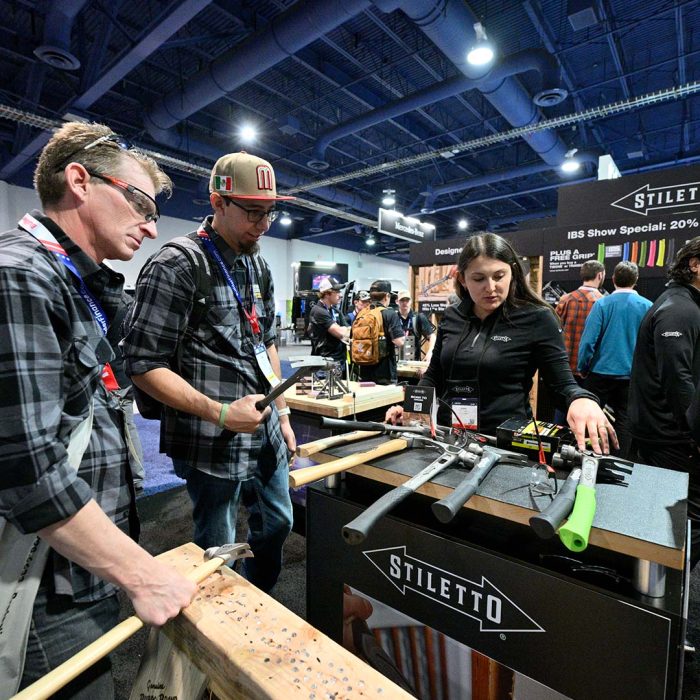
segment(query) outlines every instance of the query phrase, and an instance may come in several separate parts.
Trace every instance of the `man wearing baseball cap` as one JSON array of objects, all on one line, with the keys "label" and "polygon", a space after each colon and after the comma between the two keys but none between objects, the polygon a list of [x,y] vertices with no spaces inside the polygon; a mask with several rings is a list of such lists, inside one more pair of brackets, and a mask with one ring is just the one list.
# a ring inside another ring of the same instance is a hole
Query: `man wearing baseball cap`
[{"label": "man wearing baseball cap", "polygon": [[282,546],[292,526],[292,510],[288,490],[288,460],[296,445],[283,396],[272,409],[259,412],[254,405],[280,378],[280,363],[275,347],[275,316],[274,289],[268,264],[259,254],[259,241],[277,216],[276,202],[294,198],[277,195],[274,170],[268,161],[243,152],[224,155],[214,166],[210,180],[210,202],[214,213],[203,221],[197,231],[169,242],[145,264],[137,283],[135,303],[127,323],[128,332],[123,344],[126,368],[136,385],[163,403],[160,449],[172,458],[176,474],[185,480],[193,504],[194,540],[202,549],[236,540],[235,525],[240,501],[248,508],[249,542],[255,556],[243,562],[247,579],[266,592],[274,586],[281,568]]},{"label": "man wearing baseball cap", "polygon": [[403,290],[398,293],[397,300],[399,312],[399,317],[405,337],[413,336],[415,351],[413,357],[406,357],[407,360],[421,360],[422,351],[420,346],[425,339],[429,343],[425,355],[425,361],[429,364],[432,356],[432,352],[436,341],[436,328],[423,313],[415,312],[411,309],[411,293],[407,290]]},{"label": "man wearing baseball cap", "polygon": [[363,309],[369,306],[370,300],[369,292],[362,290],[355,294],[353,301],[354,310],[347,315],[347,319],[350,325],[351,325],[359,312]]},{"label": "man wearing baseball cap", "polygon": [[326,278],[319,283],[318,294],[319,300],[312,308],[309,317],[309,333],[312,343],[312,354],[317,354],[345,364],[346,353],[346,345],[343,341],[349,337],[350,329],[343,315],[335,308],[340,300],[342,286],[332,279]]},{"label": "man wearing baseball cap", "polygon": [[385,342],[387,346],[383,357],[374,365],[360,365],[360,378],[364,381],[373,381],[379,384],[386,384],[397,383],[397,362],[394,348],[404,346],[404,334],[399,321],[398,315],[394,309],[388,308],[391,290],[391,284],[385,280],[375,280],[370,287],[369,293],[370,297],[370,304],[372,308],[381,307]]}]

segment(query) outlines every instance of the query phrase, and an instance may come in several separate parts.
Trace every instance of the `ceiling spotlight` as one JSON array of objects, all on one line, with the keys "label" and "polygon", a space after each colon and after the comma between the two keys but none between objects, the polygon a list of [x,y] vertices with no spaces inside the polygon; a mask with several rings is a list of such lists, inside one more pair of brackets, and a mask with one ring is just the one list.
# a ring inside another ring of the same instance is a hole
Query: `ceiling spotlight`
[{"label": "ceiling spotlight", "polygon": [[244,124],[241,128],[239,132],[240,139],[246,143],[250,143],[254,142],[257,138],[257,131],[254,126],[248,124]]},{"label": "ceiling spotlight", "polygon": [[288,226],[292,224],[292,219],[289,214],[288,212],[284,211],[281,216],[280,219],[280,224],[284,226]]},{"label": "ceiling spotlight", "polygon": [[458,221],[457,225],[458,229],[463,231],[467,229],[469,224],[466,218],[462,218]]},{"label": "ceiling spotlight", "polygon": [[491,43],[488,39],[482,24],[478,22],[473,25],[476,36],[476,41],[467,54],[467,60],[471,65],[480,66],[486,65],[492,61],[494,57],[494,49]]},{"label": "ceiling spotlight", "polygon": [[563,173],[573,173],[578,171],[580,167],[580,162],[574,157],[578,149],[574,148],[566,152],[565,158],[560,167]]},{"label": "ceiling spotlight", "polygon": [[390,207],[394,206],[396,202],[395,194],[395,190],[391,189],[384,189],[383,194],[384,196],[381,203],[385,206]]},{"label": "ceiling spotlight", "polygon": [[367,237],[366,241],[366,245],[370,247],[374,246],[376,242],[375,238],[374,238],[373,234],[371,234]]}]

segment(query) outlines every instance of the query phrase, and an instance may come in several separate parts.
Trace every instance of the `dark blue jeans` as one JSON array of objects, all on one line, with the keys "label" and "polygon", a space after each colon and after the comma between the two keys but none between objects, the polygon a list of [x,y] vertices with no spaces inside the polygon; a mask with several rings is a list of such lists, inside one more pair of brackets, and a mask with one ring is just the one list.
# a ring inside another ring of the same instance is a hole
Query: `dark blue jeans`
[{"label": "dark blue jeans", "polygon": [[[76,604],[67,596],[48,596],[46,587],[42,581],[35,601],[23,676],[20,689],[34,682],[62,663],[115,626],[119,617],[119,602],[116,594],[96,602]],[[111,700],[114,696],[114,688],[110,662],[108,657],[98,662],[64,687],[61,691],[51,697],[55,700]]]},{"label": "dark blue jeans", "polygon": [[283,545],[291,530],[293,517],[288,481],[288,468],[274,464],[274,454],[271,449],[267,460],[261,455],[258,469],[252,478],[244,481],[224,479],[209,475],[191,467],[179,460],[173,460],[179,474],[184,476],[193,506],[194,542],[204,549],[236,541],[236,525],[239,503],[243,504],[248,512],[248,542],[255,556],[243,560],[243,574],[248,580],[266,593],[273,588],[281,570]]}]

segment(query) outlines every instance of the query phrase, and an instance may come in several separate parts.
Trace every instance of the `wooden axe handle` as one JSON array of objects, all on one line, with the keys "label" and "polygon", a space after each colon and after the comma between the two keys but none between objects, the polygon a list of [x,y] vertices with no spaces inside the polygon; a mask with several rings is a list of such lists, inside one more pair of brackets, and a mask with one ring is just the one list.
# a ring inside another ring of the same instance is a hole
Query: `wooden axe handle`
[{"label": "wooden axe handle", "polygon": [[[109,631],[47,674],[14,696],[11,700],[45,700],[54,694],[141,629],[144,625],[143,621],[134,615],[121,622]],[[226,562],[220,557],[214,557],[184,574],[187,578],[199,584],[221,567]]]},{"label": "wooden axe handle", "polygon": [[352,455],[323,464],[292,471],[289,476],[289,485],[293,488],[297,488],[309,483],[346,470],[358,465],[389,454],[403,450],[409,445],[405,439],[392,439],[371,450]]},{"label": "wooden axe handle", "polygon": [[342,435],[331,436],[301,445],[297,449],[297,453],[299,457],[308,457],[331,447],[348,443],[379,435],[380,431],[354,431],[354,432]]}]

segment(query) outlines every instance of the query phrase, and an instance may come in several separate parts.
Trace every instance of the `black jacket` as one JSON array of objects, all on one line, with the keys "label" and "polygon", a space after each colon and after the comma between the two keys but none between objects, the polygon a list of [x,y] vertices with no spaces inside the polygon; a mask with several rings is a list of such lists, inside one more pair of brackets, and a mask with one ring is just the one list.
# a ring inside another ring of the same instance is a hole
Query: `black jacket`
[{"label": "black jacket", "polygon": [[312,308],[309,315],[309,334],[312,344],[312,354],[316,354],[339,361],[345,361],[346,355],[346,346],[340,339],[333,336],[329,331],[330,326],[336,323],[341,326],[347,325],[342,314],[328,308],[323,302],[319,301]]},{"label": "black jacket", "polygon": [[691,440],[686,415],[690,406],[700,377],[700,291],[691,286],[670,282],[648,312],[641,324],[634,355],[628,406],[630,431],[633,437],[640,442],[653,442],[657,444],[668,444]]},{"label": "black jacket", "polygon": [[[548,387],[557,395],[563,406],[578,398],[589,398],[597,402],[594,395],[580,388],[571,373],[559,323],[553,312],[546,308],[530,304],[508,309],[506,318],[503,305],[481,322],[473,313],[471,300],[465,299],[459,305],[449,306],[439,327],[435,347],[429,368],[419,384],[435,386],[439,397],[447,400],[451,383],[472,382],[478,392],[480,405],[479,430],[493,435],[499,424],[512,417],[531,417],[529,398],[534,373],[539,369]],[[443,406],[438,416],[441,423],[452,424]]]}]

